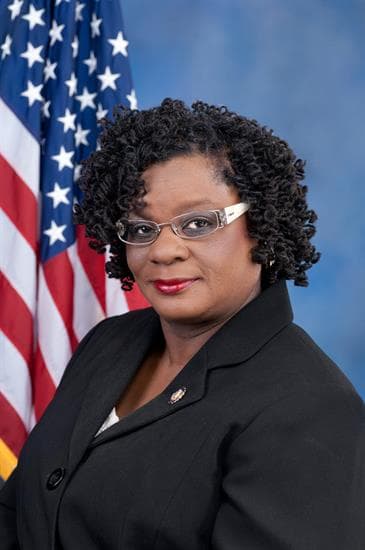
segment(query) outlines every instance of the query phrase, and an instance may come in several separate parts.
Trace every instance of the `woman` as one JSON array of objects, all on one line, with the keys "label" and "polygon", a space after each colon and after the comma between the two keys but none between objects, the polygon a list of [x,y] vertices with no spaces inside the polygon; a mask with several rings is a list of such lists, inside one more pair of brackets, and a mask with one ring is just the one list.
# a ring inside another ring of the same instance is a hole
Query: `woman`
[{"label": "woman", "polygon": [[136,282],[152,307],[105,320],[85,337],[69,364],[52,403],[26,443],[17,468],[0,494],[2,548],[46,549],[201,550],[271,549],[286,550],[361,550],[365,544],[365,445],[364,404],[346,377],[302,329],[294,323],[285,280],[307,287],[307,270],[320,258],[311,242],[316,214],[307,207],[303,165],[284,142],[260,125],[226,109],[195,101],[191,109],[178,100],[165,99],[159,107],[143,111],[118,110],[112,123],[106,121],[100,148],[84,164],[81,182],[85,200],[76,210],[77,223],[84,223],[93,248],[101,252],[110,243],[112,256],[107,266],[108,276],[120,279],[126,291]]}]

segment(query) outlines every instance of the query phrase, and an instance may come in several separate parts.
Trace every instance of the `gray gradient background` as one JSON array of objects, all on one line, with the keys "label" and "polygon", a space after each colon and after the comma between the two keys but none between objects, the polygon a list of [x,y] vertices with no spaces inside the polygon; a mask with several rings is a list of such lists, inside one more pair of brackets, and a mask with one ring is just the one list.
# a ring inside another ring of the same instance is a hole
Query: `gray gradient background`
[{"label": "gray gradient background", "polygon": [[365,92],[365,0],[146,0],[122,0],[122,5],[132,73],[140,109],[158,105],[164,97],[181,98],[189,104],[196,99],[224,105],[273,128],[276,134],[288,141],[298,156],[307,160],[308,202],[318,212],[317,233],[313,241],[322,255],[321,261],[308,272],[310,284],[307,288],[297,287],[288,282],[296,322],[302,326],[349,377],[361,395],[365,398],[365,316],[364,312],[365,272],[364,220],[365,198],[364,174]]}]

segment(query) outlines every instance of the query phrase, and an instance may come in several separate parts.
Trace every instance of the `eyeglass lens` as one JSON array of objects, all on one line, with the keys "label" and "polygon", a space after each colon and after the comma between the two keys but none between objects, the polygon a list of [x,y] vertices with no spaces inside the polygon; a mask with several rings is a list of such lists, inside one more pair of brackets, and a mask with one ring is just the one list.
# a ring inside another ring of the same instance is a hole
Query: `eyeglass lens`
[{"label": "eyeglass lens", "polygon": [[[216,212],[206,211],[204,212],[193,212],[173,218],[170,222],[174,230],[180,237],[192,239],[202,237],[213,232],[218,228],[219,222]],[[159,225],[153,222],[141,220],[123,220],[124,231],[120,236],[126,241],[133,244],[144,244],[154,241],[159,232]]]}]

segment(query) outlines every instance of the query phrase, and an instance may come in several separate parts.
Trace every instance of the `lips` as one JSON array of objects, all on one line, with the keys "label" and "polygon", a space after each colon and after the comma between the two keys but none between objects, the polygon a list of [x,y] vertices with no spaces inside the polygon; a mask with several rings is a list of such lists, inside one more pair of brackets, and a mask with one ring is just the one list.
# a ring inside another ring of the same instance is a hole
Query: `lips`
[{"label": "lips", "polygon": [[183,279],[172,279],[164,280],[160,279],[153,281],[154,287],[160,292],[164,294],[169,294],[169,295],[178,293],[184,290],[192,285],[197,279]]}]

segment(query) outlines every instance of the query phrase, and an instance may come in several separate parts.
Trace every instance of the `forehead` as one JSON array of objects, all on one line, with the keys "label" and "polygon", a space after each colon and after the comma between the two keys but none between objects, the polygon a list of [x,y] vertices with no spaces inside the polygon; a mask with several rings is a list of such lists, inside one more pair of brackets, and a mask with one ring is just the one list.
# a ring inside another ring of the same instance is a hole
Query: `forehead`
[{"label": "forehead", "polygon": [[138,212],[146,216],[158,215],[161,211],[165,215],[176,215],[193,209],[208,208],[222,208],[237,201],[238,197],[237,191],[233,187],[226,185],[219,173],[219,168],[214,160],[202,155],[192,155],[175,157],[165,162],[154,164],[143,172],[142,177],[145,183],[146,194],[143,198],[145,206]]}]

